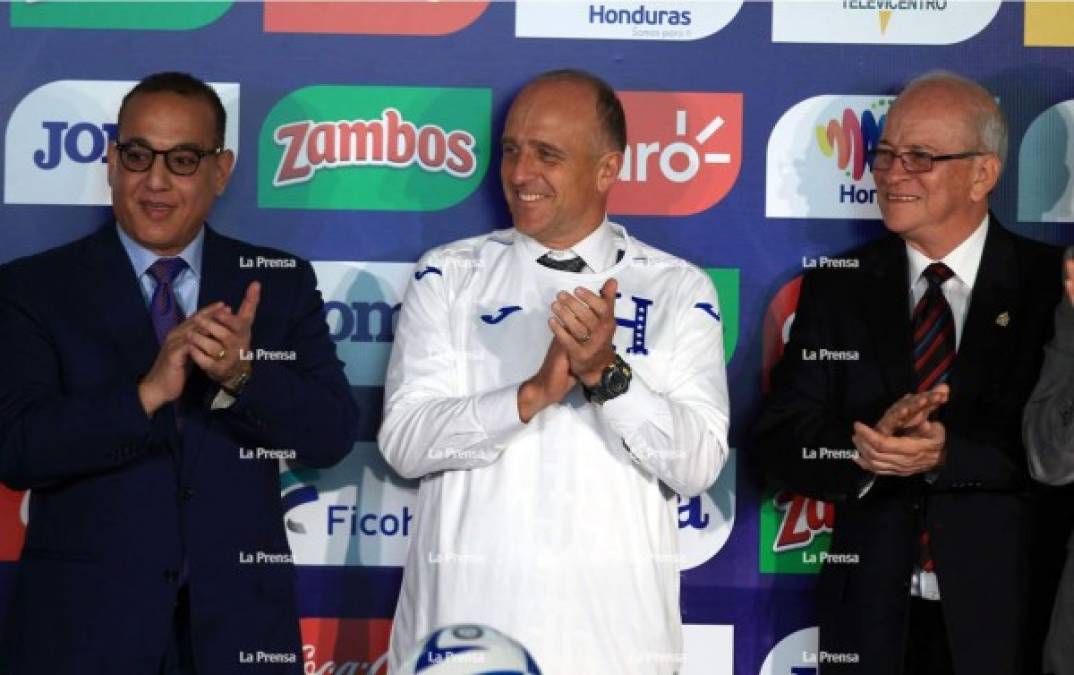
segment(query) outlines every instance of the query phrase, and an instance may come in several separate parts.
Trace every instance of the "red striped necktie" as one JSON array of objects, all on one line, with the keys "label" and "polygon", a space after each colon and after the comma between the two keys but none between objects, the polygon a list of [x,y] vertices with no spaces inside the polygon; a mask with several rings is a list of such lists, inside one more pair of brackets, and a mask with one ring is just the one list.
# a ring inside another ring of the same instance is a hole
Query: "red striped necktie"
[{"label": "red striped necktie", "polygon": [[[928,283],[928,288],[915,307],[912,315],[913,355],[916,380],[916,391],[924,392],[947,380],[956,354],[955,329],[952,311],[942,291],[942,284],[955,275],[944,263],[932,263],[921,273]],[[931,554],[928,529],[922,529],[920,536],[919,565],[922,570],[932,572],[936,569]]]},{"label": "red striped necktie", "polygon": [[928,288],[915,307],[912,316],[914,370],[916,377],[916,391],[924,392],[946,381],[956,354],[954,318],[949,305],[941,289],[943,283],[955,275],[944,263],[932,263],[921,273],[928,283]]}]

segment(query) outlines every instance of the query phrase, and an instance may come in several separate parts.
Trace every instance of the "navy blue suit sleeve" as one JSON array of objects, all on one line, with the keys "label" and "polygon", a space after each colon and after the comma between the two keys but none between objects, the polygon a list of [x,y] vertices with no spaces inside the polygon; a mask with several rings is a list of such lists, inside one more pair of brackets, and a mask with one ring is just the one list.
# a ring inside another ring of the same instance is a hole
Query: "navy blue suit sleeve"
[{"label": "navy blue suit sleeve", "polygon": [[340,461],[350,450],[356,440],[358,412],[325,321],[322,301],[311,265],[303,260],[300,264],[300,282],[298,292],[287,318],[289,325],[283,349],[295,352],[295,361],[255,361],[251,377],[238,399],[228,410],[227,419],[264,446],[294,450],[299,463],[312,467],[328,467]]},{"label": "navy blue suit sleeve", "polygon": [[854,447],[851,440],[852,420],[840,415],[841,407],[831,373],[831,362],[802,359],[803,351],[833,345],[828,328],[833,325],[832,304],[818,285],[819,279],[815,274],[806,274],[803,279],[799,301],[789,339],[780,362],[772,372],[772,387],[754,429],[754,442],[758,459],[767,475],[778,484],[804,495],[828,501],[839,501],[856,498],[872,476],[848,458],[819,461],[809,455],[819,448],[849,449]]},{"label": "navy blue suit sleeve", "polygon": [[153,446],[159,424],[147,417],[138,398],[136,382],[117,379],[96,389],[72,393],[62,390],[61,363],[47,327],[27,301],[29,290],[21,286],[16,269],[7,267],[0,270],[0,350],[4,363],[4,372],[0,379],[0,482],[16,490],[35,488],[87,474],[108,470],[138,458]]}]

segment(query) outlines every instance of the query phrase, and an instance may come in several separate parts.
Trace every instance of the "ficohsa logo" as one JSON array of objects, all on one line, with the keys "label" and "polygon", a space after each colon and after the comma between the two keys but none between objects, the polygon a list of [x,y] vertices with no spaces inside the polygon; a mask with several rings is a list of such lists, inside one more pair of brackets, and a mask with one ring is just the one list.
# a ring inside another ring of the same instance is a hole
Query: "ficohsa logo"
[{"label": "ficohsa logo", "polygon": [[991,23],[999,9],[1002,0],[925,0],[908,4],[900,0],[882,0],[834,2],[830,0],[774,0],[772,7],[774,42],[882,44],[950,44],[965,40],[975,35]]},{"label": "ficohsa logo", "polygon": [[1074,100],[1068,100],[1052,106],[1039,115],[1029,126],[1020,144],[1018,162],[1018,219],[1024,222],[1074,222]]},{"label": "ficohsa logo", "polygon": [[690,0],[681,0],[677,2],[626,2],[613,0],[516,0],[516,36],[523,37],[643,40],[696,40],[710,35],[725,27],[737,14],[742,5],[742,0],[724,0],[716,2],[698,2]]},{"label": "ficohsa logo", "polygon": [[[107,183],[106,154],[108,144],[116,139],[118,110],[123,97],[137,82],[131,81],[60,80],[45,84],[32,91],[17,104],[8,122],[5,136],[4,203],[20,204],[107,205],[111,203],[111,193]],[[239,84],[211,83],[223,102],[227,115],[225,145],[238,153]]]},{"label": "ficohsa logo", "polygon": [[868,153],[879,141],[891,102],[891,97],[822,95],[799,102],[782,115],[770,135],[767,148],[766,217],[872,219],[880,216]]},{"label": "ficohsa logo", "polygon": [[409,88],[316,85],[297,90],[275,105],[261,128],[258,199],[259,207],[280,208],[407,210],[419,211],[442,209],[458,203],[475,190],[486,172],[489,156],[491,92],[484,89]]},{"label": "ficohsa logo", "polygon": [[715,483],[700,495],[688,499],[678,496],[678,545],[681,569],[695,568],[713,558],[724,546],[734,526],[736,501],[736,450],[731,447],[727,461]]},{"label": "ficohsa logo", "polygon": [[619,92],[627,116],[628,142],[618,186],[613,188],[608,209],[610,213],[633,215],[691,215],[713,206],[729,193],[737,179],[741,165],[743,96],[739,93],[626,92]]},{"label": "ficohsa logo", "polygon": [[[786,491],[769,490],[763,494],[759,517],[760,536],[759,566],[762,573],[817,573],[821,567],[823,555],[828,550],[835,517],[834,508],[832,504]],[[797,276],[784,285],[775,295],[764,317],[762,333],[763,346],[762,361],[762,389],[769,392],[771,371],[779,361],[789,338],[800,293],[802,277]]]},{"label": "ficohsa logo", "polygon": [[264,4],[264,28],[266,32],[348,34],[441,35],[459,31],[473,23],[487,8],[489,0],[469,0],[463,2],[341,2],[334,0],[323,2],[305,2],[297,3],[292,0],[267,0]]},{"label": "ficohsa logo", "polygon": [[338,565],[401,566],[405,564],[411,534],[414,527],[417,481],[402,480],[388,467],[375,443],[358,441],[350,453],[338,464],[328,469],[311,470],[283,465],[281,469],[282,500],[285,506],[285,526],[295,565]]}]

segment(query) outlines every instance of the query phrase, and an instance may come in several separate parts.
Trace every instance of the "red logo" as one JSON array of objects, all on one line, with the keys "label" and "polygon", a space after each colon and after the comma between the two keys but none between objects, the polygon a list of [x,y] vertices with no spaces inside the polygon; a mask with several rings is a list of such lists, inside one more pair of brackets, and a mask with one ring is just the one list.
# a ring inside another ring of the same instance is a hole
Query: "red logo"
[{"label": "red logo", "polygon": [[17,561],[20,556],[24,540],[26,523],[23,516],[23,503],[30,493],[12,491],[0,485],[0,536],[0,561]]},{"label": "red logo", "polygon": [[772,550],[777,553],[802,548],[811,544],[815,536],[833,531],[835,514],[833,504],[795,494],[789,491],[780,491],[773,498],[773,504],[783,515]]},{"label": "red logo", "polygon": [[356,2],[291,0],[264,0],[264,31],[269,32],[300,33],[418,35],[442,35],[459,31],[473,23],[487,8],[489,0],[474,0],[435,2],[391,1],[383,2],[363,0]]},{"label": "red logo", "polygon": [[387,657],[392,621],[388,619],[301,618],[300,623],[303,646],[304,674],[313,675],[387,675],[388,670]]},{"label": "red logo", "polygon": [[743,94],[734,93],[634,92],[619,92],[627,116],[628,142],[618,184],[612,191],[608,209],[610,213],[633,215],[690,215],[710,208],[729,193],[737,179],[741,165],[743,113]]},{"label": "red logo", "polygon": [[771,302],[764,318],[762,336],[763,342],[762,365],[762,390],[767,393],[770,388],[770,373],[783,355],[784,347],[789,337],[799,297],[802,278],[799,274],[779,290]]},{"label": "red logo", "polygon": [[[818,534],[830,532],[834,526],[835,510],[832,504],[782,490],[773,497],[774,507],[783,514],[773,547],[775,552],[797,549],[808,546]],[[802,279],[800,274],[789,281],[775,295],[765,315],[763,324],[762,387],[764,392],[770,391],[770,373],[782,356],[789,337],[799,299]]]}]

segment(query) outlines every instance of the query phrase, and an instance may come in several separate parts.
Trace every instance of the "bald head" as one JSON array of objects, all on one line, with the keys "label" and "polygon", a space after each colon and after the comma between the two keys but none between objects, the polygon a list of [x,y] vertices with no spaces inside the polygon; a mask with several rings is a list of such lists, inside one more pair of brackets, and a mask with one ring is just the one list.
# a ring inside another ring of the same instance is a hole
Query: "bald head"
[{"label": "bald head", "polygon": [[967,142],[975,149],[995,154],[999,158],[1001,167],[1005,161],[1007,153],[1007,127],[1004,115],[990,92],[975,82],[952,72],[944,71],[933,71],[911,80],[900,93],[892,107],[889,115],[908,102],[926,100],[938,103],[953,110],[958,110],[966,125]]},{"label": "bald head", "polygon": [[599,142],[596,150],[599,154],[608,151],[623,152],[626,146],[626,123],[624,110],[621,103],[613,88],[601,78],[585,71],[574,69],[563,69],[545,72],[531,79],[524,87],[519,97],[531,88],[558,83],[576,88],[581,95],[591,94],[592,108],[597,132],[593,139]]}]

